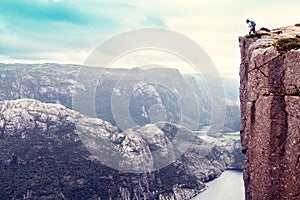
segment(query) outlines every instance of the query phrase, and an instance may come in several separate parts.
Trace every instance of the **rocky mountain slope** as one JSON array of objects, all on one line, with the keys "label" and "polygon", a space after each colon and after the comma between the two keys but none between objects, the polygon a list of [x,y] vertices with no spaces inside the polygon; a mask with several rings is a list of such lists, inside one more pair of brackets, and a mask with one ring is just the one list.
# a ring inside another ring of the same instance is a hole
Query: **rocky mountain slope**
[{"label": "rocky mountain slope", "polygon": [[[204,80],[196,76],[190,75],[182,75],[177,70],[169,69],[104,69],[98,68],[99,73],[103,75],[96,80],[89,80],[97,85],[94,96],[94,101],[96,116],[115,125],[122,129],[131,128],[163,120],[175,123],[181,123],[184,118],[186,126],[195,124],[197,126],[209,125],[211,118],[211,106],[210,95]],[[86,90],[85,85],[80,81],[79,74],[82,66],[53,64],[35,64],[31,65],[17,64],[0,64],[0,100],[11,100],[25,98],[36,99],[48,103],[59,103],[69,108],[74,108],[72,97]],[[235,131],[239,131],[239,107],[235,103],[237,99],[237,93],[236,88],[239,88],[235,80],[223,79],[225,89],[227,108],[225,123],[222,132]],[[120,111],[119,104],[124,107],[120,102],[127,102],[131,122],[121,120],[128,117],[122,112],[114,112]],[[84,67],[93,73],[95,69]],[[117,103],[113,103],[115,99],[121,98]],[[191,129],[196,130],[198,127],[193,126]],[[91,78],[86,77],[87,81]]]},{"label": "rocky mountain slope", "polygon": [[243,151],[246,155],[244,165],[244,178],[247,200],[266,199],[287,199],[292,200],[300,199],[300,136],[300,73],[300,27],[293,26],[280,29],[284,33],[280,35],[256,35],[249,37],[240,37],[241,59],[240,75],[241,83],[240,90],[241,112],[241,129],[242,147]]},{"label": "rocky mountain slope", "polygon": [[[99,119],[87,117],[60,104],[44,103],[31,99],[12,100],[0,101],[0,167],[1,171],[0,182],[1,199],[120,199],[124,200],[135,199],[188,199],[205,189],[204,182],[220,175],[223,170],[230,168],[240,168],[242,159],[239,142],[227,140],[221,141],[217,144],[208,143],[195,136],[187,128],[168,122],[159,122],[155,124],[149,124],[136,129],[129,129],[122,132],[110,123]],[[179,132],[183,132],[193,138],[192,144],[184,154],[176,158],[177,148],[175,135]],[[169,165],[154,171],[160,165],[161,157],[175,160]],[[102,164],[110,163],[110,167]]]},{"label": "rocky mountain slope", "polygon": [[[232,78],[228,78],[222,77],[222,80],[224,88],[225,95],[226,111],[224,125],[220,131],[224,133],[225,132],[234,132],[240,130],[240,109],[238,103],[237,105],[239,91],[238,90],[239,83],[237,79]],[[200,125],[209,125],[211,116],[211,103],[209,99],[211,97],[208,89],[204,86],[206,86],[206,82],[197,75],[184,75],[184,77],[188,82],[195,93],[198,101],[199,109],[201,111],[200,118]],[[210,134],[213,136],[215,134]],[[210,75],[205,75],[208,76]]]}]

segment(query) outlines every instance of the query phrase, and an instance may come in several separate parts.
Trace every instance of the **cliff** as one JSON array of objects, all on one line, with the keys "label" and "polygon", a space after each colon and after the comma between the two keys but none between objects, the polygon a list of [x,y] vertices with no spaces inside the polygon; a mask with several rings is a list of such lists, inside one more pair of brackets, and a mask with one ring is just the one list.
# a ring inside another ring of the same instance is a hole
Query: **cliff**
[{"label": "cliff", "polygon": [[241,133],[242,149],[245,154],[244,169],[244,178],[246,197],[247,200],[276,199],[300,199],[300,104],[300,44],[299,39],[300,31],[300,27],[296,26],[292,26],[279,29],[284,33],[279,35],[273,34],[265,34],[259,33],[254,36],[239,37],[241,55],[240,78],[241,125]]}]

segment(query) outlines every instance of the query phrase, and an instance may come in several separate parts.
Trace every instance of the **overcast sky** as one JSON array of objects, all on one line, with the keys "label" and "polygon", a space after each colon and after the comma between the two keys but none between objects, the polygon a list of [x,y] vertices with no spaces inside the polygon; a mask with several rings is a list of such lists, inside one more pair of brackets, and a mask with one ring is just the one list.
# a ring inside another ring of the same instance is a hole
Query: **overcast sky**
[{"label": "overcast sky", "polygon": [[[248,18],[257,22],[257,28],[264,26],[268,28],[275,28],[300,23],[300,16],[299,12],[300,0],[266,0],[262,1],[254,0],[209,0],[205,1],[199,0],[129,0],[125,1],[115,0],[0,0],[0,62],[9,63],[17,62],[26,63],[46,62],[69,63],[82,64],[90,53],[101,43],[125,31],[153,27],[168,29],[182,34],[196,42],[205,50],[221,73],[233,73],[237,75],[240,62],[238,36],[244,35],[249,31],[245,21]],[[118,61],[118,65],[128,65],[143,64],[142,54],[147,54],[155,64],[155,59],[162,61],[161,57],[167,58],[166,53],[158,53],[140,52],[134,56],[123,58],[122,62]],[[139,58],[139,62],[135,63],[135,58]]]}]

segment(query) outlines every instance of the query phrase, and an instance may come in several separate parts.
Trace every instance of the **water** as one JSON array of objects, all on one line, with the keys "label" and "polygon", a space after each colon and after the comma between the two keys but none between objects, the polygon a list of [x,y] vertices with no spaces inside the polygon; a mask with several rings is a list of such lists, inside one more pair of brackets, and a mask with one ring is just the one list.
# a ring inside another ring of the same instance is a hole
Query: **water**
[{"label": "water", "polygon": [[194,200],[244,200],[244,186],[242,174],[242,171],[227,170],[218,178],[205,184],[210,188],[191,199]]}]

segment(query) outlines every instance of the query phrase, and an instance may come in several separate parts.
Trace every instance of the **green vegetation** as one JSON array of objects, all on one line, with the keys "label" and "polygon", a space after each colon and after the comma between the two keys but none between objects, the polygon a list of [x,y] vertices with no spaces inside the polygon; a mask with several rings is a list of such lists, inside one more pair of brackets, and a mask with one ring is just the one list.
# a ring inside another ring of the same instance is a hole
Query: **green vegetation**
[{"label": "green vegetation", "polygon": [[224,135],[223,137],[227,139],[240,140],[240,135]]},{"label": "green vegetation", "polygon": [[232,133],[225,133],[224,132],[223,137],[227,139],[240,140],[240,132],[234,132]]},{"label": "green vegetation", "polygon": [[102,199],[109,199],[109,197],[116,199],[120,192],[109,193],[118,190],[119,186],[115,184],[120,179],[118,171],[107,167],[98,162],[97,160],[93,161],[88,160],[89,152],[83,147],[80,142],[72,142],[63,138],[68,132],[55,133],[59,136],[55,138],[41,136],[33,133],[35,139],[21,140],[17,138],[11,138],[0,140],[0,149],[2,153],[0,155],[0,199],[24,199],[24,195],[26,195],[27,191],[31,191],[31,198],[26,199],[98,199],[99,196]]},{"label": "green vegetation", "polygon": [[293,90],[288,93],[290,97],[291,96],[300,96],[300,90],[298,89],[294,89],[296,90]]},{"label": "green vegetation", "polygon": [[298,38],[281,38],[279,39],[273,44],[278,51],[282,53],[286,52],[293,49],[299,49],[300,47],[300,39]]},{"label": "green vegetation", "polygon": [[295,90],[291,90],[287,92],[279,92],[274,95],[285,97],[283,96],[300,96],[300,90],[298,89],[293,89]]},{"label": "green vegetation", "polygon": [[[188,173],[182,165],[172,164],[156,172],[144,174],[133,174],[120,172],[116,170],[103,165],[99,161],[88,159],[90,154],[79,140],[76,142],[65,136],[73,134],[69,129],[60,130],[52,129],[49,137],[39,135],[38,132],[31,133],[34,137],[21,140],[18,138],[10,138],[0,139],[0,200],[9,200],[14,199],[18,200],[25,199],[31,200],[36,199],[48,199],[59,200],[66,199],[70,200],[93,199],[120,199],[121,192],[119,188],[126,188],[130,192],[130,196],[133,197],[135,192],[142,195],[141,187],[148,189],[153,193],[154,199],[158,199],[161,193],[172,193],[174,185],[178,184],[183,187],[189,189],[197,188],[201,186],[198,182],[196,177]],[[137,198],[144,199],[144,195]]]},{"label": "green vegetation", "polygon": [[181,187],[188,189],[193,189],[198,187],[198,183],[196,177],[191,175],[187,174],[181,166],[181,168],[177,165],[173,163],[166,167],[161,169],[158,171],[160,179],[159,184],[155,184],[151,190],[156,191],[171,193],[173,192],[173,188],[175,184],[181,185]]}]

